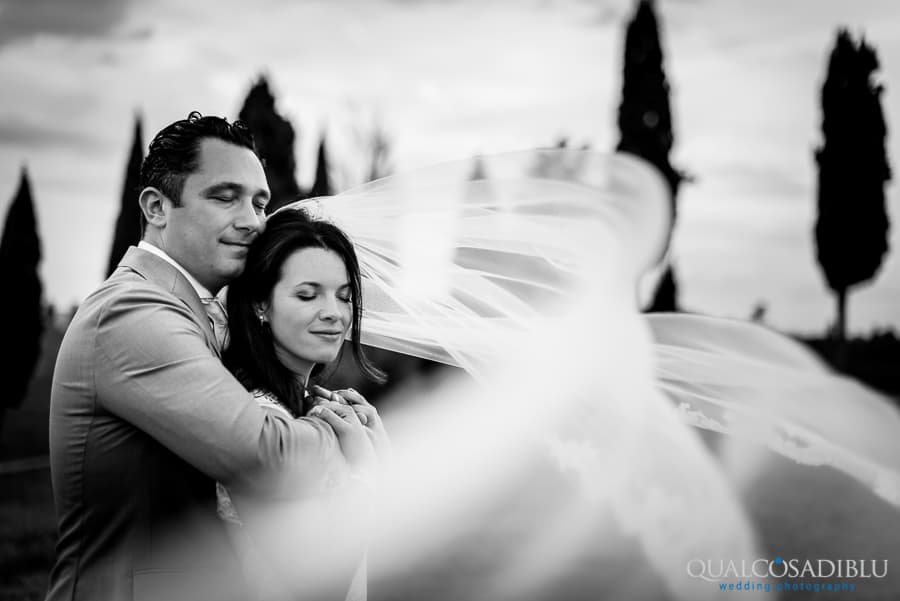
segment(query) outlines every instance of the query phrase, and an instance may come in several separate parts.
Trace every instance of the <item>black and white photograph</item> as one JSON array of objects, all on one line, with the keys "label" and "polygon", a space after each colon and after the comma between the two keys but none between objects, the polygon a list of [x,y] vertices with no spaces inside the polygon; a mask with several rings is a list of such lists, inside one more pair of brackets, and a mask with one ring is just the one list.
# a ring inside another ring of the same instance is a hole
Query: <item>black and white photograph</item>
[{"label": "black and white photograph", "polygon": [[267,601],[894,600],[900,598],[900,254],[900,6],[892,0],[264,0],[0,0],[0,309],[3,352],[0,404],[0,601]]}]

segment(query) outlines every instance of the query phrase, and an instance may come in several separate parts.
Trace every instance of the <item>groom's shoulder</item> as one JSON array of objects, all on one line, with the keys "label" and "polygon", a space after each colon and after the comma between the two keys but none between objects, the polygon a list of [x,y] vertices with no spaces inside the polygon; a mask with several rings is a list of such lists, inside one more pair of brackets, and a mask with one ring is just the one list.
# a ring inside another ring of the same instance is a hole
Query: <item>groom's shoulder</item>
[{"label": "groom's shoulder", "polygon": [[101,308],[120,303],[127,303],[137,299],[144,299],[154,302],[164,302],[177,299],[166,287],[138,272],[120,267],[91,294],[82,302],[86,307]]},{"label": "groom's shoulder", "polygon": [[136,271],[120,267],[90,295],[82,301],[72,322],[80,321],[87,325],[98,325],[103,321],[113,318],[127,318],[130,314],[136,316],[142,313],[156,313],[158,320],[161,316],[159,310],[167,308],[190,319],[191,314],[190,310],[181,299],[176,296],[171,289]]}]

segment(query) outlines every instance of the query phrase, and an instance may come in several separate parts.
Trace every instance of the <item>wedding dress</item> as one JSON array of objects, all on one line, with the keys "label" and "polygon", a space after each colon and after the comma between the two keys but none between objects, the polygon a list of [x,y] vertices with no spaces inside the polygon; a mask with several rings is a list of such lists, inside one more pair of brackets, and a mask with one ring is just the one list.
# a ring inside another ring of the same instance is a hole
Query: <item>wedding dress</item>
[{"label": "wedding dress", "polygon": [[[900,414],[894,401],[831,371],[800,345],[755,324],[695,315],[644,315],[639,312],[641,280],[662,258],[670,220],[666,186],[649,164],[625,155],[556,149],[483,157],[476,177],[471,162],[463,161],[386,178],[342,194],[288,205],[341,226],[356,244],[364,279],[363,343],[459,367],[409,381],[380,405],[395,447],[395,465],[381,488],[370,560],[370,598],[461,599],[719,599],[725,589],[766,597],[802,595],[848,586],[875,599],[900,595],[900,578],[889,572],[879,578],[881,566],[900,559]],[[795,569],[809,558],[840,566],[832,575]],[[875,576],[859,577],[859,566],[875,567]]]},{"label": "wedding dress", "polygon": [[[279,547],[280,532],[268,530],[278,520],[272,518],[273,508],[277,508],[277,513],[284,515],[283,507],[253,495],[239,495],[237,503],[232,499],[232,493],[220,483],[216,483],[217,509],[219,517],[229,525],[229,533],[240,558],[253,598],[262,601],[286,601],[308,596],[297,596],[289,578],[278,572],[286,562],[290,568],[301,562],[311,562],[298,551],[304,547],[292,543],[289,547]],[[329,502],[346,486],[349,470],[338,448],[331,448],[324,457],[320,477],[314,479],[316,485],[304,487],[303,493],[290,503],[294,506],[287,513],[289,521],[328,517]],[[343,582],[335,575],[326,583],[320,583],[323,593],[341,601],[367,601],[367,562],[364,553],[361,558],[350,558],[357,565],[350,578]],[[259,405],[289,419],[293,419],[292,413],[273,393],[260,389],[253,389],[253,398]],[[285,548],[293,551],[287,558],[283,557]],[[276,525],[288,528],[289,522]],[[247,524],[243,524],[246,517],[252,520]],[[275,546],[268,544],[274,538]],[[242,506],[240,512],[235,504]],[[314,549],[314,544],[305,547]],[[297,528],[294,535],[302,531]]]}]

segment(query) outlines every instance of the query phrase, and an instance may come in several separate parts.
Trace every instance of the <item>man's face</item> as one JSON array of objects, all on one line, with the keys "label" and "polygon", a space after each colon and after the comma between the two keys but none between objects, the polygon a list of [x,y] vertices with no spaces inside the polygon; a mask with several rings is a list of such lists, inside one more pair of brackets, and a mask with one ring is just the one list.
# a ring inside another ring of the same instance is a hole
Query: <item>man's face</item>
[{"label": "man's face", "polygon": [[207,138],[200,141],[198,169],[185,178],[180,206],[175,206],[166,198],[167,217],[165,226],[161,233],[164,250],[202,284],[214,294],[243,271],[249,245],[264,228],[265,218],[264,209],[269,199],[269,191],[264,170],[259,160],[251,150],[214,138]]}]

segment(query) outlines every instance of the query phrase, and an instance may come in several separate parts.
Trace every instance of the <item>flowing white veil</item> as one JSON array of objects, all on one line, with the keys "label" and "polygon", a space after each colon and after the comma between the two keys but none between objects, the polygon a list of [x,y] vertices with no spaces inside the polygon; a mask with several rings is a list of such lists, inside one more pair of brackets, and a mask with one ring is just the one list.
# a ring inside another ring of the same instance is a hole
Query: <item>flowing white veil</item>
[{"label": "flowing white veil", "polygon": [[279,210],[300,210],[338,224],[355,243],[364,279],[363,343],[460,367],[468,376],[446,376],[399,392],[399,410],[386,417],[396,449],[394,469],[382,489],[379,537],[371,552],[373,582],[386,583],[397,597],[463,599],[711,598],[722,594],[710,580],[691,573],[690,564],[698,558],[748,559],[762,556],[759,535],[734,479],[745,456],[711,451],[693,426],[745,440],[804,465],[827,465],[848,475],[888,506],[895,525],[900,505],[900,413],[890,400],[829,370],[797,343],[757,325],[693,315],[642,315],[638,309],[639,280],[660,258],[669,225],[668,193],[660,176],[647,163],[627,156],[558,148],[484,157],[477,177],[469,160],[386,178],[339,195],[297,202]]}]

